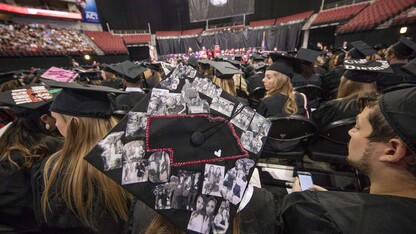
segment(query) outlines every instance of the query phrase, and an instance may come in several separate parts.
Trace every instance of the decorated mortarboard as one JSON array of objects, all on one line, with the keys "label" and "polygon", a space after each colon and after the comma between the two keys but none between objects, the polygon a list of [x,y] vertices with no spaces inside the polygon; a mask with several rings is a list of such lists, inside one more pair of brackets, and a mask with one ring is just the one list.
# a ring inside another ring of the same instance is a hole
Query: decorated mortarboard
[{"label": "decorated mortarboard", "polygon": [[[271,124],[268,120],[217,86],[210,79],[197,77],[195,69],[180,63],[174,71],[133,108],[85,158],[91,164],[157,212],[187,233],[214,233],[218,231],[211,225],[215,217],[223,215],[228,219],[224,224],[221,233],[231,232],[234,218],[244,195]],[[179,80],[173,89],[173,80]]]},{"label": "decorated mortarboard", "polygon": [[371,55],[377,52],[367,44],[365,42],[361,41],[355,41],[350,43],[353,48],[352,49],[348,51],[348,55],[353,59],[363,59],[367,56]]},{"label": "decorated mortarboard", "polygon": [[416,49],[416,43],[413,41],[403,36],[401,37],[400,37],[399,41],[391,46],[394,50],[398,54],[405,57],[411,56],[412,54]]},{"label": "decorated mortarboard", "polygon": [[222,61],[214,61],[216,62],[211,62],[211,64],[216,70],[216,76],[222,79],[230,79],[235,74],[243,74],[243,72],[238,68],[228,62]]},{"label": "decorated mortarboard", "polygon": [[413,59],[413,60],[406,64],[407,65],[402,66],[402,70],[406,71],[407,72],[415,77],[416,77],[416,59]]},{"label": "decorated mortarboard", "polygon": [[99,71],[93,70],[95,71],[87,71],[78,73],[79,75],[78,80],[82,82],[85,81],[89,82],[93,80],[101,80],[101,72]]},{"label": "decorated mortarboard", "polygon": [[120,77],[128,82],[135,83],[139,81],[140,77],[146,69],[143,65],[137,64],[131,61],[127,60],[126,61],[116,64],[109,66],[108,70],[109,69],[113,72],[120,76]]},{"label": "decorated mortarboard", "polygon": [[320,52],[319,51],[302,48],[297,52],[296,58],[301,59],[303,63],[304,62],[311,64],[316,62],[317,59],[320,54]]},{"label": "decorated mortarboard", "polygon": [[353,81],[365,83],[369,83],[377,81],[379,73],[394,73],[388,62],[384,60],[373,60],[369,61],[365,59],[361,59],[359,60],[344,60],[344,67],[346,70],[343,75],[346,78]]},{"label": "decorated mortarboard", "polygon": [[108,95],[110,93],[126,93],[123,91],[104,86],[80,84],[76,83],[67,83],[48,80],[44,80],[45,83],[51,87],[57,88],[61,88],[62,90],[57,96],[51,106],[50,111],[71,116],[84,117],[109,118],[113,112],[113,107]]},{"label": "decorated mortarboard", "polygon": [[43,112],[47,112],[50,104],[53,100],[56,95],[60,90],[58,89],[53,89],[50,87],[44,85],[34,84],[23,86],[16,89],[6,91],[0,93],[0,103],[12,106],[14,113],[21,116],[30,113],[34,111]]},{"label": "decorated mortarboard", "polygon": [[76,78],[78,74],[76,72],[67,70],[60,68],[52,66],[52,67],[42,74],[41,77],[46,79],[53,80],[61,82],[71,82]]},{"label": "decorated mortarboard", "polygon": [[0,73],[0,84],[1,84],[8,81],[12,80],[16,80],[17,79],[16,74],[14,71],[12,71],[8,72]]},{"label": "decorated mortarboard", "polygon": [[383,115],[388,123],[399,137],[400,137],[413,152],[416,153],[416,128],[414,127],[416,119],[416,108],[413,107],[416,105],[416,88],[408,88],[386,93],[380,97],[379,104],[380,110]]},{"label": "decorated mortarboard", "polygon": [[295,72],[300,74],[301,70],[301,60],[295,57],[281,54],[279,53],[272,53],[271,55],[273,62],[273,64],[269,66],[267,70],[272,70],[286,75],[290,78],[292,78]]}]

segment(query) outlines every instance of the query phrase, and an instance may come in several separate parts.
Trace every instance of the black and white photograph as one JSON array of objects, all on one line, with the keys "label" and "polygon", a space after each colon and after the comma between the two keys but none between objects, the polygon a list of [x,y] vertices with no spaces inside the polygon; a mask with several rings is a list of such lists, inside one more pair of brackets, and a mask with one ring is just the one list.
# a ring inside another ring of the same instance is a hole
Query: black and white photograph
[{"label": "black and white photograph", "polygon": [[104,167],[104,171],[112,170],[114,169],[118,169],[122,167],[122,155],[124,146],[122,142],[121,143],[121,139],[124,134],[124,132],[114,132],[112,133],[111,133],[98,143],[98,145],[103,151],[101,154],[101,159],[102,157]]},{"label": "black and white photograph", "polygon": [[183,102],[188,103],[189,103],[191,98],[197,96],[195,95],[199,95],[197,90],[193,87],[191,81],[189,79],[185,79],[185,83],[182,88],[181,91],[182,98]]},{"label": "black and white photograph", "polygon": [[128,118],[125,135],[126,139],[130,140],[131,139],[144,139],[146,130],[147,122],[147,118],[146,113],[142,112],[134,112],[130,111],[127,118]]},{"label": "black and white photograph", "polygon": [[263,145],[263,143],[260,135],[258,133],[257,136],[254,132],[250,131],[244,131],[241,137],[241,143],[243,147],[247,150],[256,154],[258,154],[260,151]]},{"label": "black and white photograph", "polygon": [[204,179],[202,194],[217,196],[221,197],[222,184],[223,178],[224,178],[225,170],[224,166],[220,166],[211,164],[205,164]]},{"label": "black and white photograph", "polygon": [[238,168],[236,165],[236,167],[229,169],[226,174],[223,180],[223,188],[221,192],[223,198],[229,201],[233,204],[236,205],[241,201],[242,197],[243,194],[247,185],[247,179],[245,174],[242,168]]},{"label": "black and white photograph", "polygon": [[173,189],[172,202],[171,206],[173,210],[174,209],[193,210],[194,208],[193,204],[194,204],[199,189],[199,185],[201,180],[201,172],[194,172],[183,170],[179,170],[177,175],[179,180],[178,185]]},{"label": "black and white photograph", "polygon": [[260,138],[267,136],[271,126],[271,122],[261,115],[257,113],[256,112],[250,124],[250,128],[253,133],[258,136],[260,135]]},{"label": "black and white photograph", "polygon": [[177,89],[180,82],[180,79],[176,76],[171,76],[165,79],[160,82],[161,87],[168,89],[172,91],[175,91]]},{"label": "black and white photograph", "polygon": [[196,91],[192,92],[187,93],[189,94],[188,99],[189,97],[189,101],[187,104],[187,113],[190,114],[209,113],[210,113],[210,109],[207,100],[203,99],[200,97],[198,92]]},{"label": "black and white photograph", "polygon": [[166,115],[181,114],[186,114],[186,105],[182,100],[182,95],[179,93],[169,93],[167,96],[166,102],[165,113]]},{"label": "black and white photograph", "polygon": [[217,202],[216,198],[212,196],[203,195],[199,195],[196,200],[195,208],[190,217],[188,223],[187,229],[199,233],[210,233],[212,225],[216,216],[215,213]]},{"label": "black and white photograph", "polygon": [[235,162],[235,166],[238,170],[242,170],[243,171],[245,175],[249,175],[249,172],[250,170],[255,164],[254,160],[247,158],[240,158]]},{"label": "black and white photograph", "polygon": [[172,193],[171,190],[172,190],[169,183],[165,183],[167,184],[162,184],[156,185],[154,189],[153,188],[153,192],[155,196],[155,208],[156,210],[167,209],[171,209],[171,197]]},{"label": "black and white photograph", "polygon": [[197,71],[193,68],[190,66],[185,66],[186,68],[184,74],[185,77],[188,78],[195,78]]},{"label": "black and white photograph", "polygon": [[242,111],[235,116],[235,117],[231,119],[231,123],[232,123],[239,128],[245,131],[247,130],[254,115],[255,115],[255,111],[248,107],[244,107],[243,109],[243,105],[243,104],[240,103],[237,108],[236,111],[239,111],[242,107]]},{"label": "black and white photograph", "polygon": [[169,155],[168,153],[164,151],[159,151],[161,152],[156,152],[152,153],[148,160],[149,164],[148,169],[148,173],[149,181],[153,183],[163,183],[168,182],[168,181],[170,174],[170,162]]},{"label": "black and white photograph", "polygon": [[223,234],[227,232],[229,226],[230,218],[230,205],[229,201],[222,201],[217,213],[214,218],[214,220],[212,224],[212,232],[216,234]]},{"label": "black and white photograph", "polygon": [[218,88],[212,81],[207,78],[197,78],[193,81],[192,85],[197,91],[202,93],[209,97],[219,97],[220,94],[221,96],[222,89]]},{"label": "black and white photograph", "polygon": [[145,153],[145,148],[144,141],[139,141],[141,140],[137,141],[132,141],[125,144],[124,145],[122,153],[122,156],[123,162],[126,161],[136,161],[143,158],[143,157]]},{"label": "black and white photograph", "polygon": [[169,90],[161,89],[157,89],[153,88],[152,90],[151,97],[148,104],[147,114],[150,115],[164,115],[165,112],[167,95],[169,94]]},{"label": "black and white photograph", "polygon": [[224,98],[218,96],[213,98],[211,103],[210,108],[227,116],[230,117],[233,111],[235,104],[232,102]]},{"label": "black and white photograph", "polygon": [[187,71],[188,71],[188,67],[185,65],[181,63],[179,63],[172,74],[171,73],[171,77],[175,77],[181,79],[188,78],[190,77],[186,77]]},{"label": "black and white photograph", "polygon": [[140,159],[136,160],[132,160],[124,161],[123,164],[122,179],[122,183],[123,185],[128,184],[146,182],[148,181],[148,160],[146,159]]}]

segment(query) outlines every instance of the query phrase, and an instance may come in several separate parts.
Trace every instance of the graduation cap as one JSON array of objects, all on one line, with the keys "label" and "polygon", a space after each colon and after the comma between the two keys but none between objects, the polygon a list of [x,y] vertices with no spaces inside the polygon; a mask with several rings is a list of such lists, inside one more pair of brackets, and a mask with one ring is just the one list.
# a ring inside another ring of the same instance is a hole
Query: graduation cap
[{"label": "graduation cap", "polygon": [[271,70],[282,73],[286,75],[290,78],[292,78],[294,74],[294,72],[299,73],[301,72],[301,60],[295,57],[281,54],[277,53],[271,53],[271,57],[273,61],[273,64],[269,66],[267,70]]},{"label": "graduation cap", "polygon": [[1,84],[8,81],[17,79],[15,72],[11,71],[12,72],[8,72],[0,73],[0,84]]},{"label": "graduation cap", "polygon": [[195,56],[192,55],[188,58],[187,63],[188,64],[195,68],[198,66],[198,61],[195,57]]},{"label": "graduation cap", "polygon": [[109,118],[113,112],[113,107],[107,93],[124,93],[126,92],[104,86],[90,85],[74,83],[67,83],[48,80],[44,80],[45,83],[51,87],[61,88],[62,90],[57,96],[51,106],[50,111],[71,116],[84,117]]},{"label": "graduation cap", "polygon": [[350,80],[358,82],[366,83],[370,83],[376,81],[380,73],[394,73],[388,62],[384,60],[368,61],[364,59],[358,60],[344,60],[344,67],[346,70],[343,75],[345,77]]},{"label": "graduation cap", "polygon": [[[245,193],[256,162],[261,153],[262,147],[271,125],[270,121],[260,115],[233,96],[222,90],[207,78],[177,76],[179,80],[178,88],[174,91],[166,89],[160,84],[149,93],[147,97],[140,102],[91,151],[85,158],[91,164],[168,220],[186,232],[213,233],[209,224],[202,230],[202,219],[194,219],[204,215],[212,220],[216,214],[221,213],[223,208],[227,209],[228,226],[224,227],[223,233],[230,232],[236,212]],[[180,73],[183,67],[177,67],[174,72]],[[202,206],[196,206],[197,202],[205,204]],[[208,205],[214,208],[208,211]],[[114,152],[114,145],[119,146]]]},{"label": "graduation cap", "polygon": [[297,52],[296,58],[301,59],[303,63],[304,62],[308,64],[310,64],[315,63],[317,58],[320,54],[320,52],[313,50],[302,48]]},{"label": "graduation cap", "polygon": [[214,61],[210,63],[216,70],[216,76],[222,79],[231,79],[234,74],[243,74],[243,72],[238,68],[237,68],[228,62],[220,61]]},{"label": "graduation cap", "polygon": [[85,81],[90,82],[92,80],[101,80],[101,72],[99,71],[95,71],[96,70],[92,71],[87,71],[78,73],[79,75],[79,76],[78,80],[82,82]]},{"label": "graduation cap", "polygon": [[413,60],[406,64],[407,65],[402,66],[402,70],[406,71],[407,72],[415,77],[416,77],[416,59],[413,59]]},{"label": "graduation cap", "polygon": [[345,54],[348,52],[342,48],[337,48],[332,50],[331,49],[331,53],[336,55],[343,54],[341,53]]},{"label": "graduation cap", "polygon": [[265,57],[264,58],[261,54],[255,53],[254,53],[249,57],[255,61],[264,61]]},{"label": "graduation cap", "polygon": [[108,69],[120,76],[120,77],[128,82],[132,83],[136,83],[140,79],[140,75],[147,69],[144,66],[140,65],[128,60],[127,60],[120,63],[108,66],[107,67],[106,69]]},{"label": "graduation cap", "polygon": [[373,49],[377,51],[382,49],[386,49],[389,47],[387,45],[383,44],[377,44],[373,46]]},{"label": "graduation cap", "polygon": [[411,56],[412,54],[416,49],[416,43],[407,38],[403,36],[401,38],[400,36],[399,42],[396,43],[391,46],[391,48],[393,48],[396,53],[402,56],[407,57]]},{"label": "graduation cap", "polygon": [[36,84],[29,85],[23,86],[16,89],[6,91],[0,93],[0,103],[12,106],[14,111],[16,115],[21,116],[29,114],[32,112],[45,113],[48,111],[49,105],[53,100],[59,90],[51,88],[47,86]]},{"label": "graduation cap", "polygon": [[160,71],[161,65],[160,63],[145,63],[144,66],[149,69],[156,71]]},{"label": "graduation cap", "polygon": [[348,55],[353,59],[363,59],[367,56],[371,55],[377,52],[378,51],[376,51],[364,42],[362,41],[355,41],[350,43],[350,44],[353,48],[352,49],[348,51]]},{"label": "graduation cap", "polygon": [[416,128],[414,128],[415,123],[416,119],[416,108],[413,107],[416,105],[416,88],[408,88],[386,93],[380,97],[379,104],[380,110],[386,120],[396,133],[406,144],[415,154],[416,152]]}]

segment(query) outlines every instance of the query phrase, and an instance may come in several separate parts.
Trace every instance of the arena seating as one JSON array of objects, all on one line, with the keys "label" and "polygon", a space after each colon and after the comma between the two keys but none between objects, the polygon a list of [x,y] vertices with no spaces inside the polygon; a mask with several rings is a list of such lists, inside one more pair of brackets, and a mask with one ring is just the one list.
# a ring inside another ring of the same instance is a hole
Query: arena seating
[{"label": "arena seating", "polygon": [[85,32],[98,47],[106,54],[125,54],[129,53],[125,45],[121,36],[112,35],[111,33],[103,31],[85,31]]},{"label": "arena seating", "polygon": [[124,41],[126,45],[135,44],[146,44],[150,42],[151,40],[151,34],[137,34],[133,35],[123,35],[122,38]]},{"label": "arena seating", "polygon": [[155,33],[157,38],[158,37],[162,37],[181,36],[182,32],[183,31],[157,31]]},{"label": "arena seating", "polygon": [[313,13],[312,9],[311,11],[308,11],[296,14],[286,16],[278,18],[276,18],[275,25],[278,25],[285,24],[298,21],[300,22],[305,20],[309,18]]},{"label": "arena seating", "polygon": [[265,19],[267,20],[251,21],[249,24],[250,27],[258,27],[273,26],[275,23],[276,19]]},{"label": "arena seating", "polygon": [[183,30],[181,35],[183,36],[194,35],[198,35],[202,33],[203,29],[204,28],[196,28],[198,29]]},{"label": "arena seating", "polygon": [[400,25],[411,24],[416,23],[416,7],[414,7],[392,19],[392,26],[396,26]]},{"label": "arena seating", "polygon": [[317,17],[315,19],[312,23],[312,25],[318,25],[327,24],[331,23],[338,22],[349,19],[356,15],[369,5],[368,3],[362,3],[364,4],[349,5],[351,6],[341,7],[337,8],[328,10],[324,10],[318,13]]},{"label": "arena seating", "polygon": [[336,32],[340,34],[354,32],[365,31],[373,29],[382,23],[398,14],[411,6],[416,3],[416,0],[397,0],[393,1],[389,0],[376,0],[352,19],[344,25],[340,27]]}]

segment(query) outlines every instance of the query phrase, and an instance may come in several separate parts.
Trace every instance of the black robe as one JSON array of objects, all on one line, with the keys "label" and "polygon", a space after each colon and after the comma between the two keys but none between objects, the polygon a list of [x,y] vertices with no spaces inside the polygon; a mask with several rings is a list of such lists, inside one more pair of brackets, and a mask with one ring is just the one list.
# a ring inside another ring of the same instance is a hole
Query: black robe
[{"label": "black robe", "polygon": [[[340,120],[348,118],[356,117],[360,113],[360,109],[357,102],[354,97],[354,100],[348,99],[336,99],[325,102],[320,105],[316,110],[312,112],[312,119],[318,127],[321,129],[331,123]],[[349,102],[348,106],[345,104]],[[343,107],[346,106],[346,109]]]},{"label": "black robe", "polygon": [[126,229],[125,222],[121,220],[116,221],[105,208],[105,204],[97,198],[95,198],[94,217],[95,222],[94,229],[85,226],[81,221],[65,204],[62,198],[58,193],[57,188],[58,184],[54,185],[50,192],[49,199],[49,207],[51,208],[46,211],[46,221],[41,208],[41,199],[44,189],[43,171],[48,157],[41,162],[33,166],[32,179],[32,183],[34,202],[35,217],[41,232],[50,233],[106,233],[110,234],[117,233],[123,233]]},{"label": "black robe", "polygon": [[391,64],[391,68],[393,69],[393,73],[380,73],[378,76],[377,85],[380,91],[381,91],[386,88],[402,83],[416,83],[416,77],[413,76],[407,73],[400,68],[406,64],[404,63],[398,63],[396,64]]},{"label": "black robe", "polygon": [[123,87],[123,85],[122,80],[117,78],[113,81],[107,80],[103,80],[101,83],[102,86],[105,86],[117,89],[122,89]]},{"label": "black robe", "polygon": [[407,198],[395,196],[377,195],[363,193],[341,192],[330,191],[326,192],[318,192],[306,191],[304,192],[296,192],[286,196],[281,205],[279,210],[278,225],[278,233],[349,233],[353,234],[358,233],[416,233],[416,227],[415,223],[416,217],[416,199]]},{"label": "black robe", "polygon": [[[17,151],[11,152],[11,159],[21,167],[19,168],[7,160],[0,160],[0,224],[11,228],[18,232],[31,231],[37,230],[33,208],[33,202],[31,182],[31,168],[24,168],[23,166],[25,162],[25,156]],[[44,136],[40,141],[44,142],[47,146],[47,151],[44,155],[50,155],[56,152],[61,146],[61,139],[49,136]]]},{"label": "black robe", "polygon": [[322,84],[321,77],[322,76],[318,74],[314,74],[309,78],[304,77],[302,74],[298,74],[296,73],[291,80],[292,85],[293,87],[297,87],[304,86],[310,84],[315,85],[320,87]]},{"label": "black robe", "polygon": [[265,75],[265,74],[261,72],[262,73],[258,73],[248,78],[247,79],[247,84],[249,93],[253,92],[254,89],[260,87],[264,87],[264,85],[262,81]]},{"label": "black robe", "polygon": [[[288,114],[283,111],[284,106],[288,98],[288,97],[278,92],[269,97],[264,98],[259,101],[259,104],[257,108],[257,112],[261,115],[267,118],[268,117],[281,117],[288,116]],[[298,107],[298,111],[295,115],[301,115],[307,117],[309,112],[305,107],[306,106],[304,97],[299,93],[295,91],[295,100]]]},{"label": "black robe", "polygon": [[337,90],[340,83],[340,80],[345,71],[346,70],[342,67],[337,67],[327,72],[322,78],[322,87],[328,96],[335,90]]},{"label": "black robe", "polygon": [[121,110],[130,111],[142,98],[146,96],[146,94],[139,92],[128,92],[130,93],[121,94],[117,96],[115,101],[116,105],[115,110]]}]

